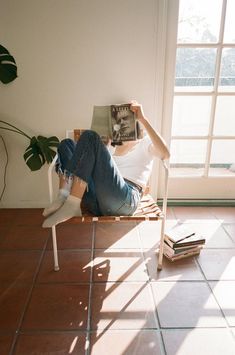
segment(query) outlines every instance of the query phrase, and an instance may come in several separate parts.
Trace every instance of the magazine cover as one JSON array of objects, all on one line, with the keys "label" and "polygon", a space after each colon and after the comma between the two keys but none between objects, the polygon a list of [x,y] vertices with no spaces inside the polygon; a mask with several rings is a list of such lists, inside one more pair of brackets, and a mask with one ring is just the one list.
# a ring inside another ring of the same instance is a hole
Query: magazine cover
[{"label": "magazine cover", "polygon": [[111,125],[111,138],[113,142],[129,141],[138,139],[137,134],[136,124],[137,122],[135,118],[134,114],[130,109],[130,104],[122,104],[118,105],[111,105],[111,117],[110,121]]}]

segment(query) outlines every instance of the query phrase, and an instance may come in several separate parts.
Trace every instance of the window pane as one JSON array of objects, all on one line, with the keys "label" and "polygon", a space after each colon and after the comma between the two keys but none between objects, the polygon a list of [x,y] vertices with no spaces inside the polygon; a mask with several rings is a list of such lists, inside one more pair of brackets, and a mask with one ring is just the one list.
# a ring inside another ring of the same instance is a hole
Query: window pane
[{"label": "window pane", "polygon": [[173,140],[171,144],[170,172],[170,176],[202,176],[204,173],[204,166],[206,154],[206,148],[207,144],[206,140]]},{"label": "window pane", "polygon": [[193,136],[200,135],[207,135],[208,133],[210,115],[211,103],[211,97],[207,96],[175,96],[174,100],[173,111],[173,118],[172,135],[189,135]]},{"label": "window pane", "polygon": [[177,51],[176,65],[176,69],[175,90],[179,92],[180,91],[210,91],[213,89],[214,81],[215,67],[216,51],[215,49],[195,48],[178,48]]},{"label": "window pane", "polygon": [[235,153],[235,140],[215,140],[212,146],[211,163],[215,163],[220,164],[222,163],[227,164],[231,164],[235,163],[235,156],[234,151]]},{"label": "window pane", "polygon": [[213,43],[218,42],[219,29],[222,5],[222,0],[180,0],[179,16],[178,37],[178,43]]},{"label": "window pane", "polygon": [[227,0],[226,18],[225,23],[225,24],[224,43],[235,43],[235,23],[234,19],[235,9],[235,1],[233,0]]},{"label": "window pane", "polygon": [[214,135],[235,135],[235,96],[219,96],[217,99],[216,111],[215,118],[214,131]]},{"label": "window pane", "polygon": [[235,175],[235,140],[217,140],[213,142],[212,146],[212,150],[210,168],[209,175]]},{"label": "window pane", "polygon": [[203,176],[204,174],[205,169],[203,164],[180,164],[175,164],[171,166],[170,171],[170,177],[196,177]]},{"label": "window pane", "polygon": [[222,56],[221,66],[221,70],[219,84],[219,90],[224,92],[227,91],[232,92],[230,91],[235,92],[235,48],[226,48],[228,49],[223,49]]},{"label": "window pane", "polygon": [[206,156],[206,148],[207,144],[206,140],[172,140],[171,147],[171,156],[170,163],[173,164],[204,164]]}]

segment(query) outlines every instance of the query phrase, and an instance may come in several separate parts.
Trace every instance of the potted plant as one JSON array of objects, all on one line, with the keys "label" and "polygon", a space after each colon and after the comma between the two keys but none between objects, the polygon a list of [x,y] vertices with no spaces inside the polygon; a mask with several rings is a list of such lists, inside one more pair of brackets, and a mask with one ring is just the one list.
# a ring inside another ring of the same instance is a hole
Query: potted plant
[{"label": "potted plant", "polygon": [[[22,135],[30,141],[29,145],[26,149],[24,155],[24,159],[31,171],[35,171],[40,169],[44,164],[45,162],[50,163],[53,159],[56,153],[53,149],[57,147],[59,143],[59,139],[55,136],[52,136],[48,138],[40,135],[37,137],[35,136],[31,137],[20,129],[8,122],[0,119],[0,129],[6,130]],[[17,77],[17,66],[15,60],[6,48],[0,45],[0,80],[3,84],[7,84],[16,79]]]},{"label": "potted plant", "polygon": [[9,52],[6,48],[1,45],[0,46],[0,81],[5,84],[7,84],[14,80],[17,76],[17,68],[16,63],[14,58]]},{"label": "potted plant", "polygon": [[24,155],[24,159],[27,165],[31,171],[35,171],[40,169],[44,164],[45,162],[50,163],[53,159],[56,153],[53,149],[57,147],[59,143],[59,139],[55,136],[52,136],[48,138],[40,135],[36,137],[36,136],[31,137],[21,130],[15,126],[6,121],[0,120],[0,125],[1,123],[0,129],[8,130],[9,131],[14,132],[23,136],[28,139],[29,139],[30,143],[26,149]]}]

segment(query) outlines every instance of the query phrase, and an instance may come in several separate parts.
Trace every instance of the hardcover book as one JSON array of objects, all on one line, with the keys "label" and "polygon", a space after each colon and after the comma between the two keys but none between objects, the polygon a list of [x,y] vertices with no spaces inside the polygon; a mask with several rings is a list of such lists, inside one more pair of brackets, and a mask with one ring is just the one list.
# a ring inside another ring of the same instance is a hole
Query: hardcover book
[{"label": "hardcover book", "polygon": [[198,255],[202,248],[205,243],[205,239],[201,235],[197,235],[192,229],[185,225],[178,225],[173,228],[165,233],[164,243],[164,247],[163,251],[165,256],[172,261],[178,260],[186,257]]},{"label": "hardcover book", "polygon": [[112,142],[116,143],[124,141],[130,141],[135,140],[141,138],[139,124],[135,117],[134,113],[130,109],[130,104],[117,104],[119,105],[101,106],[94,106],[92,120],[91,129],[95,131],[103,138],[109,138]]},{"label": "hardcover book", "polygon": [[187,253],[173,256],[169,256],[169,255],[164,253],[164,254],[169,260],[173,262],[177,260],[192,256],[195,256],[200,254],[200,250],[195,250],[197,251],[192,251]]},{"label": "hardcover book", "polygon": [[165,241],[164,243],[164,254],[170,257],[175,257],[180,255],[184,255],[193,252],[200,251],[202,247],[202,245],[194,245],[187,248],[178,249],[174,249],[169,246]]},{"label": "hardcover book", "polygon": [[180,248],[188,246],[205,244],[205,238],[197,233],[195,232],[187,226],[183,225],[178,225],[165,233],[165,240],[171,248]]}]

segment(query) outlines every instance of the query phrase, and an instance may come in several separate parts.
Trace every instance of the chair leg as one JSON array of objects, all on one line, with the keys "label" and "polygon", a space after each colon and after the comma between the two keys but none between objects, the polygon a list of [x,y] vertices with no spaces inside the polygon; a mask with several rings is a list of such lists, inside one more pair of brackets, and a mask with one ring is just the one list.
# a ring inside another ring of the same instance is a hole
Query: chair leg
[{"label": "chair leg", "polygon": [[162,270],[163,251],[164,245],[165,228],[165,215],[163,219],[162,218],[161,227],[161,231],[160,244],[159,248],[158,263],[157,268],[158,270]]},{"label": "chair leg", "polygon": [[54,262],[54,269],[55,271],[59,271],[58,256],[57,244],[56,231],[56,227],[54,226],[52,226],[52,240],[53,246]]}]

